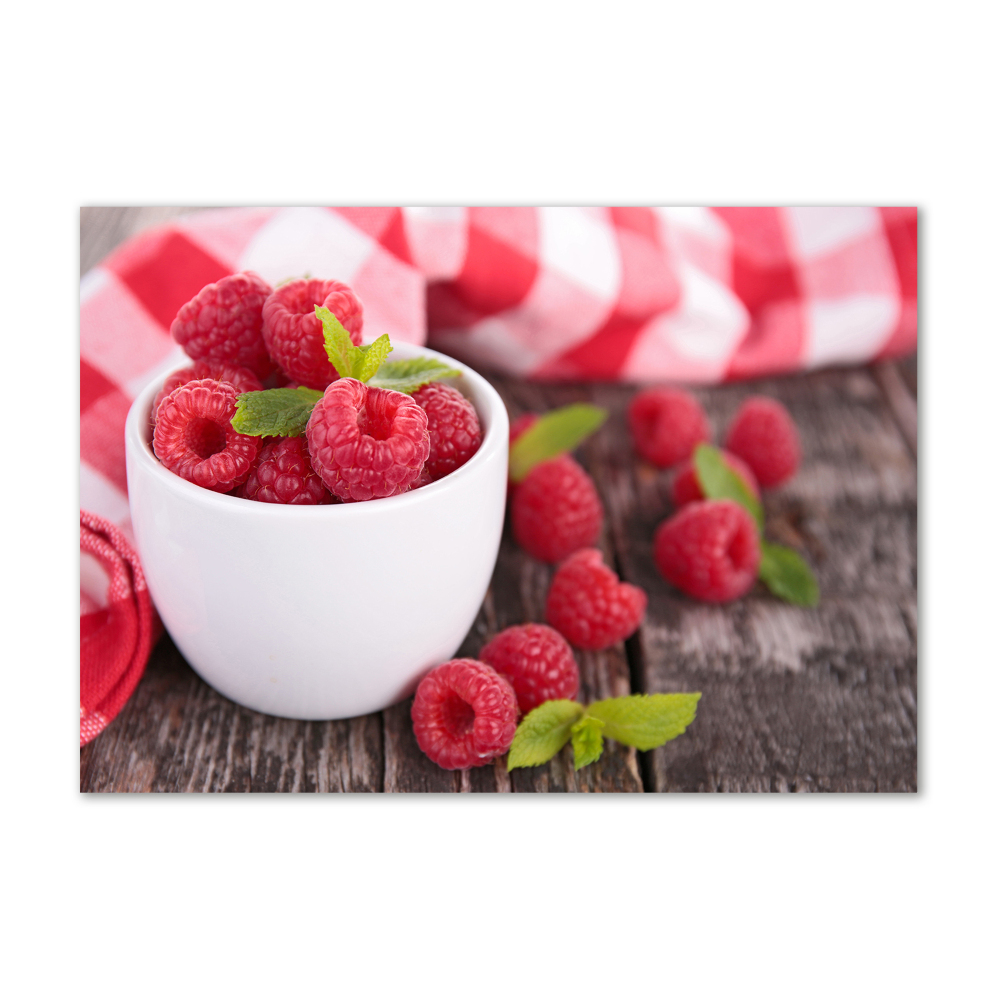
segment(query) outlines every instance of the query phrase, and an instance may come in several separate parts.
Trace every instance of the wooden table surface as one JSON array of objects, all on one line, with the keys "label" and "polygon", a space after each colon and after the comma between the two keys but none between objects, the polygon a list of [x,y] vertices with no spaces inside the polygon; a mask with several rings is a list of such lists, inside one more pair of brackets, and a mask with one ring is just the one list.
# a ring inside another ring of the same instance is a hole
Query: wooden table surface
[{"label": "wooden table surface", "polygon": [[[694,390],[719,433],[745,397],[756,392],[776,397],[789,409],[802,435],[803,463],[794,480],[766,495],[767,537],[800,550],[816,573],[823,596],[813,610],[782,603],[758,584],[746,597],[721,607],[693,601],[664,582],[651,561],[651,539],[656,526],[670,514],[669,475],[635,458],[623,414],[634,388],[609,384],[540,384],[488,374],[513,417],[579,400],[608,408],[608,421],[577,453],[593,478],[607,510],[601,546],[610,565],[649,594],[648,615],[635,637],[603,653],[578,653],[584,701],[636,692],[702,691],[697,717],[684,735],[646,754],[608,741],[601,760],[575,773],[569,746],[547,765],[508,773],[503,762],[465,772],[444,772],[417,749],[409,719],[409,701],[366,717],[334,722],[301,722],[270,717],[238,706],[199,680],[167,635],[157,644],[138,688],[119,716],[81,752],[80,786],[83,791],[915,791],[917,786],[917,583],[916,360]],[[488,639],[508,625],[544,620],[542,607],[553,569],[528,557],[514,544],[507,524],[490,590],[459,655],[474,656]],[[133,233],[190,209],[85,208],[81,212],[81,274]]]}]

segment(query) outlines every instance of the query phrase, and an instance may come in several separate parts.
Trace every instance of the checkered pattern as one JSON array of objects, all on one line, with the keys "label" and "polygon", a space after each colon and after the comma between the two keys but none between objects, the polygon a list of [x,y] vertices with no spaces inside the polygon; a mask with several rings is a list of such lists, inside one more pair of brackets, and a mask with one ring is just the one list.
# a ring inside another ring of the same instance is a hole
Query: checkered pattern
[{"label": "checkered pattern", "polygon": [[917,211],[912,208],[382,208],[260,208],[205,211],[146,232],[119,248],[81,281],[81,506],[121,529],[124,542],[130,541],[123,437],[124,417],[133,398],[149,380],[182,364],[186,358],[167,332],[177,310],[206,284],[238,270],[254,270],[272,283],[305,273],[345,281],[363,301],[366,341],[387,332],[393,340],[428,344],[477,366],[543,379],[693,382],[703,384],[897,356],[914,350],[917,334]]}]

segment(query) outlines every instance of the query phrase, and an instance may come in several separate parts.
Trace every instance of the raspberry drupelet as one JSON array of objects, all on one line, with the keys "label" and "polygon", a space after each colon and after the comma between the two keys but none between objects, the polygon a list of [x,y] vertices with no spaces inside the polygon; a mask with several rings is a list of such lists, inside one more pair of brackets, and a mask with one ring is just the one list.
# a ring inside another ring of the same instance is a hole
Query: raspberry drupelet
[{"label": "raspberry drupelet", "polygon": [[579,686],[579,671],[571,649],[562,635],[548,626],[534,623],[508,627],[480,649],[479,659],[488,664],[509,681],[515,692],[521,713],[526,714],[545,701],[553,699],[572,699],[577,693]]},{"label": "raspberry drupelet", "polygon": [[697,443],[710,440],[711,430],[705,413],[694,396],[684,390],[661,388],[651,388],[639,392],[632,398],[627,411],[627,419],[636,450],[641,456],[660,468],[670,467],[689,457]]},{"label": "raspberry drupelet", "polygon": [[482,434],[477,413],[471,402],[453,387],[437,382],[431,382],[418,389],[412,397],[427,413],[430,450],[426,468],[433,482],[465,464],[480,447],[482,440]]},{"label": "raspberry drupelet", "polygon": [[631,635],[640,624],[647,606],[647,595],[641,588],[620,581],[616,574],[604,564],[601,552],[596,549],[584,549],[575,553],[562,563],[555,574],[546,600],[546,620],[578,649],[598,650],[607,648]]},{"label": "raspberry drupelet", "polygon": [[705,601],[716,602],[730,601],[746,593],[753,585],[757,577],[761,555],[757,525],[744,507],[731,500],[705,500],[686,504],[679,512],[659,526],[654,536],[653,558],[656,566],[665,579],[689,595]]},{"label": "raspberry drupelet", "polygon": [[183,478],[199,486],[221,493],[228,492],[245,481],[260,449],[260,438],[241,434],[233,429],[231,421],[236,411],[237,391],[231,384],[208,379],[189,382],[175,389],[160,403],[153,438],[153,451],[164,466]]},{"label": "raspberry drupelet", "polygon": [[270,355],[290,380],[320,391],[339,377],[325,351],[322,323],[315,313],[315,306],[324,306],[332,312],[349,333],[353,344],[360,345],[363,320],[362,304],[350,287],[338,281],[303,278],[285,283],[274,290],[263,305],[263,338]]},{"label": "raspberry drupelet", "polygon": [[249,271],[231,275],[206,286],[191,300],[180,309],[171,326],[171,335],[192,359],[222,362],[249,369],[260,379],[265,379],[276,370],[263,338],[263,305],[272,291],[271,286],[258,275]]},{"label": "raspberry drupelet", "polygon": [[426,413],[409,395],[372,386],[351,378],[342,378],[330,384],[310,415],[306,428],[306,437],[311,464],[331,493],[346,502],[383,498],[407,491],[418,480],[430,449]]},{"label": "raspberry drupelet", "polygon": [[334,503],[334,498],[310,464],[305,437],[294,437],[266,439],[244,485],[240,487],[238,495],[249,500],[270,503],[302,505],[318,505]]},{"label": "raspberry drupelet", "polygon": [[748,398],[741,406],[729,427],[725,444],[726,449],[747,463],[754,473],[761,487],[776,487],[791,478],[797,470],[801,456],[799,438],[795,425],[786,408],[776,400],[760,396]]},{"label": "raspberry drupelet", "polygon": [[451,770],[475,767],[486,764],[509,749],[516,730],[518,709],[515,693],[509,682],[488,665],[479,661],[465,658],[451,660],[433,669],[419,684],[411,708],[414,735],[421,750],[440,767]]}]

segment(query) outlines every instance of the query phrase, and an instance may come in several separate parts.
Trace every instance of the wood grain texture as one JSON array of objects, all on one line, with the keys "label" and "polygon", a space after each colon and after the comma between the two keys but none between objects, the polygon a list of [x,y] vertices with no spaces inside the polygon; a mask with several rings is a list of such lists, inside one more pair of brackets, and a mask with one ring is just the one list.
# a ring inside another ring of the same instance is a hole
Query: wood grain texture
[{"label": "wood grain texture", "polygon": [[[901,428],[899,388],[916,391],[916,361],[902,363],[888,390],[884,369],[835,371],[696,391],[720,435],[741,401],[756,391],[777,397],[789,408],[803,436],[804,462],[795,480],[766,496],[768,538],[799,549],[815,570],[823,593],[817,609],[801,609],[779,602],[759,585],[745,598],[721,607],[691,601],[661,580],[651,560],[651,539],[656,526],[670,514],[669,476],[636,459],[628,439],[623,413],[634,388],[614,385],[548,385],[492,376],[512,416],[586,399],[609,409],[609,422],[579,450],[578,457],[594,478],[607,512],[601,547],[622,578],[646,588],[650,601],[645,624],[627,643],[601,653],[579,653],[583,701],[640,691],[703,691],[697,717],[684,736],[646,755],[608,741],[601,761],[575,773],[569,747],[544,767],[507,772],[503,761],[467,772],[444,772],[418,751],[409,718],[410,700],[366,718],[321,723],[277,719],[236,706],[199,680],[166,635],[153,652],[144,677],[122,712],[98,738],[81,750],[81,791],[421,791],[425,792],[658,791],[859,791],[916,790],[917,665],[916,462]],[[488,596],[458,655],[474,656],[487,640],[508,625],[541,620],[552,569],[531,559],[514,544],[507,526]],[[81,209],[81,269],[86,270],[128,236],[190,209],[85,209]]]}]

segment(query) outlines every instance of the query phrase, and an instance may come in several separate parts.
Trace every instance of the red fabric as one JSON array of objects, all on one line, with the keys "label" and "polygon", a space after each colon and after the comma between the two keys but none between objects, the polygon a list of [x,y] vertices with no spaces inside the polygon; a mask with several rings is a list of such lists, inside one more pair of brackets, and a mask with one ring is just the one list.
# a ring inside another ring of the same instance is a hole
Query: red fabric
[{"label": "red fabric", "polygon": [[[122,572],[141,574],[130,547],[123,432],[126,412],[140,389],[188,360],[168,334],[175,312],[207,283],[240,270],[254,270],[272,284],[305,273],[349,283],[364,304],[364,340],[386,333],[395,341],[425,343],[477,366],[540,379],[593,379],[632,382],[714,383],[899,356],[915,350],[917,338],[917,209],[861,207],[810,208],[492,207],[257,208],[202,211],[144,232],[120,247],[81,281],[81,506],[119,530],[119,542],[104,534],[103,556],[116,551]],[[96,734],[125,702],[150,646],[141,608],[149,604],[144,586],[131,585],[134,626],[128,604],[89,609],[81,618],[81,690],[90,692],[88,733]]]},{"label": "red fabric", "polygon": [[93,608],[93,598],[88,598],[88,605],[94,609],[81,613],[80,703],[81,707],[80,746],[95,738],[117,714],[131,695],[145,668],[154,638],[160,627],[151,602],[138,558],[122,532],[108,521],[81,510],[81,552],[94,556],[109,577],[105,606]]}]

